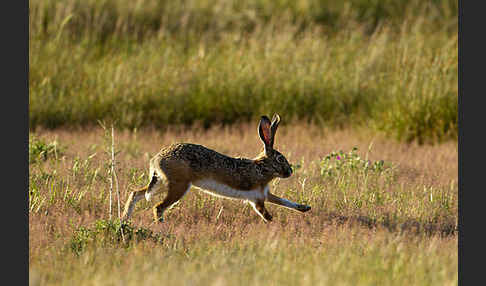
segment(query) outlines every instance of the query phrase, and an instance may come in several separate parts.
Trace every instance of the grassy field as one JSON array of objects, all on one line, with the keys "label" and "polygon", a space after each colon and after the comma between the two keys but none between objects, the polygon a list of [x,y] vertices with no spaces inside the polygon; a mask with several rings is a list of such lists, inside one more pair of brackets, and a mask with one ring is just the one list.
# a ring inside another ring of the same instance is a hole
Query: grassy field
[{"label": "grassy field", "polygon": [[199,124],[206,127],[216,124],[230,124],[257,120],[261,114],[282,113],[290,120],[311,122],[324,126],[368,126],[404,141],[437,142],[457,138],[458,54],[458,14],[457,1],[375,1],[361,0],[345,1],[329,0],[269,1],[265,0],[243,1],[142,1],[29,0],[29,121],[31,129],[97,125],[97,120],[114,121],[121,128],[150,127],[165,128],[169,125],[186,125]]},{"label": "grassy field", "polygon": [[273,181],[270,186],[275,194],[312,206],[312,211],[302,214],[272,205],[267,206],[275,220],[265,225],[249,206],[238,201],[220,199],[192,190],[168,213],[164,224],[152,224],[151,203],[143,201],[137,205],[132,220],[122,228],[118,222],[116,186],[121,194],[123,205],[131,188],[139,187],[147,183],[148,161],[164,145],[181,141],[199,143],[229,155],[249,157],[257,155],[261,149],[255,125],[213,126],[207,130],[194,128],[182,131],[146,129],[136,130],[115,130],[116,168],[117,184],[113,187],[112,221],[109,212],[111,134],[100,127],[81,130],[65,129],[40,129],[29,134],[29,279],[31,285],[97,285],[116,284],[133,285],[163,283],[176,285],[458,285],[457,195],[457,142],[448,142],[432,145],[405,144],[363,128],[335,130],[302,123],[283,125],[277,134],[276,146],[294,166],[295,172],[290,178]]},{"label": "grassy field", "polygon": [[[458,55],[458,1],[383,0],[209,1],[29,0],[29,285],[134,285],[163,283],[171,285],[458,285],[458,154],[457,143]],[[294,173],[290,178],[271,181],[271,189],[278,195],[313,207],[305,215],[272,205],[267,206],[275,221],[265,225],[249,205],[190,191],[177,206],[167,213],[163,224],[152,224],[151,203],[139,201],[131,221],[122,224],[118,219],[118,202],[122,208],[130,190],[148,184],[148,160],[165,145],[181,141],[197,143],[232,156],[255,157],[261,150],[255,124],[262,114],[283,116],[275,144],[293,165]],[[115,125],[116,165],[112,171],[110,125]]]}]

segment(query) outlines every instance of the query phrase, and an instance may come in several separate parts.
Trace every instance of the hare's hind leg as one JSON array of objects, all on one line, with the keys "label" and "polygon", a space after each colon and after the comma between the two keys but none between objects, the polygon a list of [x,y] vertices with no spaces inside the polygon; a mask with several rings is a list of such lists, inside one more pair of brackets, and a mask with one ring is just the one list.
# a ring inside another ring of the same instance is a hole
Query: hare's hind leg
[{"label": "hare's hind leg", "polygon": [[163,220],[163,214],[165,210],[169,209],[175,205],[186,193],[191,187],[191,183],[186,181],[182,182],[177,182],[171,181],[168,185],[168,192],[166,198],[161,202],[157,204],[153,207],[153,213],[155,221],[162,222]]},{"label": "hare's hind leg", "polygon": [[268,193],[267,198],[267,200],[271,203],[275,204],[292,209],[302,212],[306,212],[310,210],[311,208],[310,206],[299,204],[296,203],[283,198],[281,198],[270,193]]},{"label": "hare's hind leg", "polygon": [[123,216],[123,220],[129,219],[132,213],[136,203],[141,199],[145,197],[148,201],[154,193],[160,189],[160,180],[157,176],[155,172],[151,172],[151,179],[148,185],[140,189],[131,192],[125,205]]},{"label": "hare's hind leg", "polygon": [[266,209],[264,205],[264,201],[262,200],[258,200],[256,201],[251,201],[249,202],[252,206],[255,211],[263,220],[266,223],[270,221],[272,221],[272,217],[268,211]]}]

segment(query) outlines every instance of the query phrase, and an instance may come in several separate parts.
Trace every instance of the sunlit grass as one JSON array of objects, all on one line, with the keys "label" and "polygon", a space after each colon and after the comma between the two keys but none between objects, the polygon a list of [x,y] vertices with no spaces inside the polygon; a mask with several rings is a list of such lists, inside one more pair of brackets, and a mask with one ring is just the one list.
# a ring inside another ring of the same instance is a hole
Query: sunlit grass
[{"label": "sunlit grass", "polygon": [[[457,148],[452,144],[432,146],[409,145],[349,131],[346,135],[336,131],[319,134],[316,127],[302,125],[282,126],[276,147],[285,154],[294,166],[295,173],[288,179],[274,180],[271,185],[272,192],[286,198],[311,205],[313,210],[303,214],[273,205],[267,205],[275,220],[265,225],[249,206],[240,202],[212,197],[194,190],[188,193],[177,206],[169,211],[163,224],[152,224],[151,208],[154,202],[141,201],[137,206],[131,221],[122,229],[115,220],[108,221],[109,160],[101,127],[91,131],[45,131],[30,135],[38,140],[30,146],[47,145],[55,140],[64,152],[29,164],[29,279],[33,285],[70,284],[94,285],[101,284],[152,284],[160,280],[170,284],[293,285],[327,284],[338,285],[457,285]],[[261,147],[254,126],[243,126],[230,129],[212,128],[204,132],[196,131],[162,133],[145,130],[116,132],[117,172],[123,201],[131,188],[146,184],[149,158],[165,144],[182,141],[204,144],[226,154],[256,155]]]},{"label": "sunlit grass", "polygon": [[78,256],[69,251],[48,253],[45,257],[37,256],[32,259],[29,278],[32,283],[36,281],[41,285],[57,284],[64,285],[72,283],[86,285],[122,284],[127,285],[151,285],[162,282],[173,285],[329,285],[457,285],[457,238],[393,236],[381,230],[373,233],[346,227],[331,227],[319,236],[308,237],[283,230],[270,230],[258,224],[250,233],[226,240],[216,239],[209,231],[219,231],[214,228],[199,230],[200,234],[191,238],[181,239],[170,237],[159,243],[149,242],[141,242],[128,249],[114,246],[98,247],[91,246]]}]

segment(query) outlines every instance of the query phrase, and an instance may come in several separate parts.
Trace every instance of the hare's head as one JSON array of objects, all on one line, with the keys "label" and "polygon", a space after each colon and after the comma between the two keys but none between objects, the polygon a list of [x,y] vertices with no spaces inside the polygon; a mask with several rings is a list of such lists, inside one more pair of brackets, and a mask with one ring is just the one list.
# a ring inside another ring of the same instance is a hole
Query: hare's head
[{"label": "hare's head", "polygon": [[260,157],[260,161],[263,162],[267,170],[267,171],[271,172],[273,176],[285,178],[290,177],[292,173],[292,169],[289,163],[285,157],[279,152],[273,148],[275,135],[280,121],[280,117],[278,114],[274,114],[271,122],[267,116],[262,116],[258,128],[258,132],[264,146],[264,154]]}]

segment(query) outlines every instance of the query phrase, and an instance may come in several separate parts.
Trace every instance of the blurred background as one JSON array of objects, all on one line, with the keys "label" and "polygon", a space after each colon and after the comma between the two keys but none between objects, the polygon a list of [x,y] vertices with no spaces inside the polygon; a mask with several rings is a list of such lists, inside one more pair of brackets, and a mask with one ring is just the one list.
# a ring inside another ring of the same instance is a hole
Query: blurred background
[{"label": "blurred background", "polygon": [[209,127],[215,124],[232,124],[257,120],[263,114],[281,113],[285,123],[300,121],[333,128],[368,128],[405,142],[434,143],[457,139],[458,59],[458,4],[456,0],[349,0],[258,0],[242,1],[220,0],[207,1],[101,0],[29,0],[29,130],[98,125],[98,121],[115,122],[118,128],[135,128],[152,127],[163,130],[169,126],[197,126]]}]

